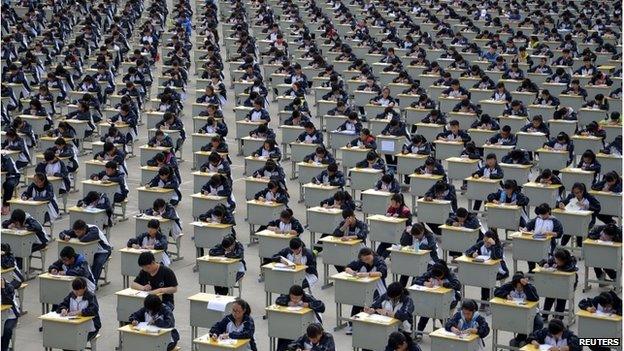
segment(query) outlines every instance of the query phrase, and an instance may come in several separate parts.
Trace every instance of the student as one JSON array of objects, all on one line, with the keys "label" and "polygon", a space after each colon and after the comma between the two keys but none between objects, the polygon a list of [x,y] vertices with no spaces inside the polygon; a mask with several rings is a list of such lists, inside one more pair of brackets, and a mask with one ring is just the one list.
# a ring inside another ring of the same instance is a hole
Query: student
[{"label": "student", "polygon": [[104,234],[97,226],[85,223],[83,220],[76,220],[73,224],[71,229],[65,230],[59,233],[59,240],[66,242],[74,238],[78,239],[81,242],[87,242],[98,241],[98,250],[95,252],[91,269],[96,285],[99,280],[102,270],[112,253],[113,248]]},{"label": "student", "polygon": [[47,176],[43,173],[36,173],[33,177],[33,181],[21,195],[22,200],[44,201],[48,202],[47,206],[47,210],[44,217],[44,223],[53,222],[59,215],[59,209],[52,184],[48,180]]},{"label": "student", "polygon": [[335,344],[333,337],[331,334],[325,331],[320,323],[311,323],[306,330],[306,334],[298,338],[295,342],[291,343],[288,347],[295,351],[336,351]]},{"label": "student", "polygon": [[19,136],[15,130],[11,129],[6,131],[4,140],[1,145],[2,150],[20,151],[18,158],[15,160],[15,164],[18,170],[20,170],[28,165],[31,161],[30,155],[24,139]]},{"label": "student", "polygon": [[98,332],[102,326],[99,314],[99,307],[96,295],[87,289],[87,281],[82,277],[77,277],[72,282],[72,291],[57,305],[56,312],[63,316],[94,317],[89,323],[90,327],[87,336],[87,341],[90,341],[97,336]]},{"label": "student", "polygon": [[[158,170],[158,174],[145,186],[148,187],[156,187],[166,189],[173,189],[173,192],[169,201],[170,205],[176,206],[182,199],[182,195],[179,189],[180,187],[178,180],[174,173],[173,169],[169,166],[163,166]],[[138,210],[144,210],[143,208]]]},{"label": "student", "polygon": [[[605,241],[605,242],[620,243],[622,242],[622,233],[621,228],[614,223],[610,223],[605,225],[595,226],[592,228],[588,235],[589,239]],[[608,276],[612,281],[616,281],[617,277],[617,272],[612,269],[593,267],[594,271],[598,280],[607,280]],[[604,284],[599,284],[600,287],[604,286]]]},{"label": "student", "polygon": [[304,157],[303,162],[309,163],[324,164],[328,164],[335,163],[335,159],[333,157],[323,145],[316,148],[314,153],[309,154]]},{"label": "student", "polygon": [[[511,282],[505,283],[498,287],[494,291],[494,296],[502,299],[526,302],[526,301],[535,302],[539,302],[539,296],[535,287],[530,283],[529,278],[525,276],[523,272],[516,272],[513,276]],[[521,347],[525,345],[527,336],[526,334],[516,334],[516,336],[510,340],[510,346],[515,347]],[[543,321],[540,314],[536,312],[534,319],[532,332],[534,332],[543,328]]]},{"label": "student", "polygon": [[441,163],[437,161],[434,157],[430,156],[425,159],[424,165],[417,167],[413,172],[419,174],[434,175],[442,175],[446,180],[446,173]]},{"label": "student", "polygon": [[340,222],[338,226],[334,231],[332,235],[336,237],[340,237],[344,241],[358,239],[365,241],[369,232],[368,227],[366,223],[357,219],[352,209],[344,209],[342,212],[343,221]]},{"label": "student", "polygon": [[172,307],[165,302],[164,295],[162,301],[159,295],[151,294],[144,298],[143,307],[129,316],[130,323],[134,326],[139,326],[140,323],[144,323],[161,328],[171,328],[171,339],[167,346],[167,351],[171,351],[175,348],[180,337],[175,325],[175,321]]},{"label": "student", "polygon": [[254,199],[263,202],[272,202],[281,203],[287,206],[289,200],[289,196],[287,191],[281,187],[279,183],[275,181],[271,180],[267,185],[265,189],[255,194]]},{"label": "student", "polygon": [[355,134],[353,135],[360,134],[362,129],[362,125],[359,119],[357,112],[351,112],[348,116],[347,120],[337,127],[336,131],[338,131],[347,134]]},{"label": "student", "polygon": [[372,150],[367,153],[367,154],[365,159],[356,163],[356,168],[370,168],[377,169],[381,170],[385,172],[386,168],[385,162],[379,156],[376,151]]},{"label": "student", "polygon": [[557,319],[549,321],[547,328],[544,328],[531,333],[527,339],[527,343],[531,343],[534,347],[539,347],[542,345],[547,345],[553,347],[549,350],[553,349],[563,351],[582,351],[582,348],[579,344],[579,338],[571,331],[567,328],[561,320]]},{"label": "student", "polygon": [[399,326],[399,330],[410,332],[411,331],[413,319],[414,305],[413,301],[406,289],[398,282],[395,282],[388,285],[386,293],[376,298],[370,307],[365,307],[364,312],[371,314],[379,314],[397,319],[403,323]]},{"label": "student", "polygon": [[356,206],[349,192],[344,190],[339,190],[331,197],[327,199],[321,201],[319,205],[324,208],[338,208],[342,210],[348,209],[354,211],[355,211]]},{"label": "student", "polygon": [[[246,263],[244,259],[244,246],[238,241],[237,241],[235,236],[231,235],[226,235],[221,241],[221,243],[216,245],[209,250],[209,256],[214,256],[232,258],[241,260],[236,276],[237,283],[244,276],[246,269]],[[229,287],[214,286],[215,294],[220,295],[228,295],[229,291]]]},{"label": "student", "polygon": [[411,141],[405,143],[402,147],[401,154],[408,154],[429,155],[432,150],[431,144],[425,139],[425,137],[420,134],[415,134],[411,136]]},{"label": "student", "polygon": [[396,194],[400,193],[400,187],[399,183],[396,179],[392,173],[387,173],[382,175],[381,179],[375,185],[374,189],[380,191],[384,191]]},{"label": "student", "polygon": [[375,141],[377,139],[373,136],[368,128],[363,128],[360,132],[358,137],[353,140],[347,144],[347,147],[356,147],[362,149],[367,149],[376,150],[377,145]]},{"label": "student", "polygon": [[491,137],[486,141],[486,144],[503,145],[516,145],[517,141],[515,135],[511,131],[511,127],[508,125],[504,125],[498,133]]},{"label": "student", "polygon": [[[498,179],[503,179],[504,175],[503,170],[498,163],[496,155],[493,153],[491,153],[486,156],[486,160],[484,165],[479,167],[472,175],[473,178]],[[473,210],[479,211],[483,200],[474,200]],[[464,186],[468,186],[465,183]]]},{"label": "student", "polygon": [[236,208],[236,204],[235,200],[233,196],[232,190],[227,179],[224,175],[220,174],[213,174],[207,183],[202,186],[201,191],[201,195],[206,195],[219,196],[226,197],[226,207],[232,211]]},{"label": "student", "polygon": [[399,331],[395,331],[390,334],[388,338],[388,342],[386,346],[385,351],[422,351],[419,347],[414,341],[409,333]]},{"label": "student", "polygon": [[549,149],[563,151],[568,151],[569,155],[569,159],[567,163],[569,165],[574,159],[574,146],[573,142],[568,135],[564,132],[560,132],[555,138],[552,138],[543,145],[544,149]]},{"label": "student", "polygon": [[173,149],[173,142],[170,136],[164,133],[162,130],[158,129],[155,133],[153,137],[149,139],[147,145],[150,147],[167,147]]},{"label": "student", "polygon": [[231,180],[231,163],[227,159],[223,157],[216,151],[212,151],[208,157],[208,161],[200,166],[200,172],[209,172],[222,174],[228,178],[228,180]]},{"label": "student", "polygon": [[[568,207],[574,210],[585,210],[592,211],[592,217],[588,227],[588,229],[593,227],[596,219],[596,215],[600,213],[601,205],[595,197],[587,192],[585,184],[581,183],[574,183],[570,192],[566,198],[558,202],[557,207],[563,210],[567,209]],[[570,240],[571,236],[566,234],[562,236],[561,242],[561,246],[565,246]],[[582,247],[582,237],[576,237],[577,246]]]},{"label": "student", "polygon": [[64,162],[57,157],[53,149],[49,149],[44,152],[44,161],[36,165],[35,172],[36,173],[46,174],[48,176],[60,177],[63,180],[60,185],[59,194],[63,194],[67,193],[71,185],[68,170]]},{"label": "student", "polygon": [[526,211],[526,207],[529,203],[529,199],[521,192],[521,188],[517,185],[516,181],[512,179],[509,179],[504,181],[501,189],[494,193],[488,194],[487,199],[488,202],[496,204],[521,206],[522,210],[521,217],[519,223],[519,227],[524,227],[528,219],[528,215]]},{"label": "student", "polygon": [[156,263],[153,253],[148,251],[140,253],[138,260],[138,265],[142,269],[131,284],[132,289],[149,292],[153,297],[157,294],[162,294],[162,300],[170,309],[174,309],[174,295],[177,291],[178,284],[176,276],[174,272],[163,264]]},{"label": "student", "polygon": [[126,198],[129,192],[128,188],[126,186],[125,175],[118,170],[118,164],[114,161],[108,161],[105,165],[105,170],[98,173],[93,174],[89,177],[93,180],[100,180],[109,181],[114,183],[118,183],[118,188],[114,195],[113,203],[119,203],[123,202]]},{"label": "student", "polygon": [[464,142],[464,143],[470,141],[471,139],[470,135],[460,128],[459,122],[456,120],[452,120],[449,124],[449,129],[446,130],[438,134],[436,137],[437,140],[442,140],[451,141],[460,140]]},{"label": "student", "polygon": [[456,191],[454,185],[448,182],[443,180],[439,180],[425,193],[424,200],[427,201],[433,201],[434,199],[451,201],[451,207],[453,211],[457,211],[457,200]]},{"label": "student", "polygon": [[[409,247],[418,250],[429,250],[431,259],[426,267],[429,268],[438,260],[437,243],[432,233],[428,231],[422,223],[414,223],[403,232],[399,242],[402,247]],[[399,281],[403,287],[407,287],[409,276],[401,275]]]},{"label": "student", "polygon": [[343,172],[338,169],[338,165],[336,163],[332,163],[328,165],[327,170],[324,170],[318,175],[312,179],[312,183],[317,184],[324,184],[332,186],[339,186],[340,188],[345,187],[346,183]]},{"label": "student", "polygon": [[109,142],[105,142],[103,146],[103,151],[99,152],[94,155],[94,160],[107,161],[114,161],[121,167],[121,171],[124,175],[128,175],[128,170],[125,161],[126,156],[124,152],[118,149],[113,143]]},{"label": "student", "polygon": [[[372,298],[377,299],[382,295],[386,293],[386,285],[385,281],[387,274],[387,267],[385,261],[379,257],[368,247],[364,247],[359,251],[357,260],[353,261],[346,266],[345,271],[348,274],[358,277],[380,277],[381,279],[377,281],[376,289]],[[352,306],[351,317],[363,311],[364,306]],[[346,334],[349,335],[353,334],[351,324],[347,327]]]},{"label": "student", "polygon": [[248,303],[244,300],[240,299],[236,299],[232,304],[231,314],[228,315],[220,321],[213,325],[209,332],[210,336],[212,340],[223,339],[250,339],[249,347],[250,351],[258,351],[256,344],[254,335],[255,331],[255,327],[254,322],[251,316],[251,309]]},{"label": "student", "polygon": [[323,144],[323,134],[316,129],[315,125],[311,122],[304,123],[304,131],[298,136],[296,141],[303,143],[310,144]]},{"label": "student", "polygon": [[264,157],[273,159],[277,161],[281,160],[281,151],[274,139],[266,139],[261,147],[252,154],[253,157]]},{"label": "student", "polygon": [[[24,230],[30,231],[35,233],[36,238],[31,247],[31,253],[39,251],[45,248],[48,242],[52,240],[51,236],[45,231],[40,223],[29,214],[28,214],[21,209],[16,209],[12,211],[9,219],[4,220],[1,227],[5,229]],[[16,257],[17,266],[21,269],[23,268],[22,263],[22,257]]]},{"label": "student", "polygon": [[165,200],[159,198],[154,201],[152,208],[146,209],[145,212],[146,215],[160,217],[171,220],[173,222],[171,232],[163,234],[171,236],[175,239],[179,237],[182,232],[182,229],[180,219],[174,207],[170,204],[165,202]]},{"label": "student", "polygon": [[[520,228],[524,231],[532,232],[535,237],[541,237],[552,236],[549,255],[552,255],[557,244],[557,240],[563,236],[563,227],[560,221],[556,218],[552,216],[550,207],[546,202],[537,206],[534,211],[536,217],[532,219],[527,223],[526,228]],[[529,273],[533,273],[536,263],[534,262],[528,262]]]},{"label": "student", "polygon": [[[424,286],[429,288],[443,286],[441,287],[449,288],[454,290],[453,298],[449,307],[449,311],[454,310],[461,297],[460,292],[462,285],[456,277],[454,273],[451,272],[444,261],[437,261],[422,275],[414,279],[414,285]],[[422,334],[429,320],[429,317],[424,317],[420,316],[417,327],[417,335],[416,339],[417,341],[422,339]],[[475,312],[477,308],[475,302]]]},{"label": "student", "polygon": [[[19,300],[15,291],[16,289],[11,283],[6,282],[4,278],[0,278],[1,290],[1,299],[3,305],[10,305],[10,308],[5,312],[6,314],[3,319],[2,324],[1,351],[8,351],[10,343],[20,315],[20,311]],[[13,345],[13,349],[15,349],[15,345]]]},{"label": "student", "polygon": [[[551,268],[557,271],[570,272],[576,272],[578,269],[576,264],[577,262],[576,258],[566,249],[558,248],[551,257],[548,258],[543,266],[545,268]],[[544,309],[543,319],[547,320],[551,309],[555,304],[555,312],[561,314],[564,312],[567,300],[563,299],[557,299],[549,297],[546,297],[544,303]],[[578,274],[575,273],[576,279],[575,277],[574,289],[576,289],[578,282]],[[554,319],[563,319],[563,316],[555,316]],[[573,306],[569,307],[573,309]]]},{"label": "student", "polygon": [[273,220],[268,223],[267,228],[273,232],[299,236],[303,233],[304,229],[299,220],[295,218],[292,209],[284,209],[280,214],[280,218]]},{"label": "student", "polygon": [[[485,259],[496,260],[500,260],[499,268],[496,277],[496,281],[502,281],[510,275],[504,257],[504,252],[502,244],[496,231],[489,230],[484,234],[483,238],[478,240],[475,245],[466,250],[465,255],[473,258],[482,257]],[[481,288],[481,300],[485,301],[489,301],[490,297],[490,290],[486,288]],[[480,310],[484,311],[489,310],[489,306],[482,304]]]},{"label": "student", "polygon": [[543,118],[541,115],[535,115],[532,119],[531,123],[526,124],[524,127],[522,127],[520,131],[524,132],[535,133],[542,133],[546,135],[547,138],[549,135],[549,130],[548,126],[544,123]]},{"label": "student", "polygon": [[253,174],[253,178],[263,178],[272,179],[283,183],[285,180],[285,174],[282,167],[277,164],[274,160],[268,159],[263,167],[257,170]]},{"label": "student", "polygon": [[15,193],[15,190],[19,184],[19,182],[21,175],[16,166],[14,161],[9,157],[1,154],[0,166],[1,164],[1,171],[3,172],[3,176],[4,180],[2,184],[2,215],[8,215],[9,207],[9,203],[8,201],[12,199]]},{"label": "student", "polygon": [[69,246],[65,246],[59,253],[59,259],[51,264],[48,268],[48,273],[55,275],[75,276],[85,278],[88,289],[91,292],[95,292],[96,288],[96,283],[87,261],[83,254],[77,254],[73,248]]},{"label": "student", "polygon": [[609,291],[601,292],[600,294],[592,298],[585,298],[579,302],[578,307],[583,310],[587,311],[591,313],[602,313],[604,314],[622,316],[622,300],[613,289]]},{"label": "student", "polygon": [[[403,194],[399,193],[394,193],[391,198],[389,206],[386,212],[386,216],[391,217],[399,218],[403,218],[407,219],[406,223],[406,227],[410,227],[412,223],[411,218],[412,217],[411,212],[408,206],[406,206],[404,199]],[[385,259],[391,254],[387,249],[395,243],[380,242],[376,250],[377,254]]]},{"label": "student", "polygon": [[445,325],[444,329],[457,335],[474,334],[478,335],[481,339],[482,346],[486,346],[483,339],[489,335],[490,329],[485,317],[479,314],[477,304],[474,300],[469,299],[462,301],[461,309],[454,314],[450,319],[448,319]]},{"label": "student", "polygon": [[130,238],[127,242],[126,246],[130,248],[152,250],[160,250],[164,251],[163,254],[162,262],[165,266],[169,266],[170,262],[171,262],[167,254],[167,249],[168,245],[167,236],[162,233],[160,229],[160,222],[156,219],[150,219],[147,224],[147,231],[140,234],[137,234],[135,238]]},{"label": "student", "polygon": [[300,238],[296,237],[291,239],[289,242],[289,247],[282,249],[271,258],[273,262],[280,262],[286,264],[287,260],[298,265],[307,265],[305,277],[301,285],[304,288],[311,289],[318,280],[318,275],[316,257],[311,249],[306,248],[304,243]]},{"label": "student", "polygon": [[501,163],[509,164],[526,165],[530,165],[532,164],[529,153],[527,151],[520,149],[514,149],[509,152],[501,158]]},{"label": "student", "polygon": [[[315,323],[322,323],[321,313],[325,313],[325,307],[324,303],[313,296],[304,292],[304,287],[297,285],[291,286],[287,295],[283,294],[277,297],[275,304],[280,306],[309,308],[315,313]],[[292,343],[293,340],[278,338],[277,345],[277,351],[284,351],[288,349],[288,345]]]},{"label": "student", "polygon": [[594,152],[590,150],[586,150],[582,155],[580,161],[576,167],[586,171],[594,171],[594,180],[596,180],[598,175],[601,171],[601,167],[600,163],[596,160],[596,156]]}]

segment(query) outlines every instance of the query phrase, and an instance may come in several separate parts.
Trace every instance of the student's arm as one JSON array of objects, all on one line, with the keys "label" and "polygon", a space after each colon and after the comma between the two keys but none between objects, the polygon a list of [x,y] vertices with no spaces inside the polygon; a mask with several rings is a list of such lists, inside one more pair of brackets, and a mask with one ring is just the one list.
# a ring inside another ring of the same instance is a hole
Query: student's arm
[{"label": "student's arm", "polygon": [[243,328],[241,331],[237,331],[231,332],[228,334],[231,339],[253,339],[254,337],[255,327],[253,319],[249,316],[243,322]]},{"label": "student's arm", "polygon": [[477,335],[479,335],[479,337],[483,339],[483,338],[487,337],[490,332],[490,329],[488,324],[486,320],[483,316],[479,316],[476,318],[477,326],[478,324],[477,331]]},{"label": "student's arm", "polygon": [[310,295],[307,295],[309,300],[308,303],[309,308],[316,312],[320,314],[325,312],[325,305],[322,301],[317,299]]},{"label": "student's arm", "polygon": [[414,306],[413,299],[412,301],[411,297],[407,296],[403,300],[401,308],[397,311],[395,312],[394,317],[394,318],[398,319],[403,322],[406,321],[412,322],[413,318]]},{"label": "student's arm", "polygon": [[166,251],[168,246],[167,237],[163,234],[158,233],[156,238],[157,240],[155,241],[154,248],[156,250],[164,250]]},{"label": "student's arm", "polygon": [[175,319],[173,314],[169,307],[163,305],[162,309],[161,310],[161,315],[160,317],[155,319],[154,321],[154,325],[160,328],[174,328],[175,326]]},{"label": "student's arm", "polygon": [[494,289],[494,296],[499,298],[506,299],[509,294],[513,289],[513,287],[510,283],[506,283]]},{"label": "student's arm", "polygon": [[146,311],[145,308],[142,308],[137,311],[131,314],[128,319],[130,323],[131,322],[135,321],[138,322],[144,322],[145,320],[145,315]]},{"label": "student's arm", "polygon": [[97,316],[99,312],[99,306],[96,298],[95,295],[88,294],[90,295],[87,298],[88,303],[87,307],[81,310],[80,312],[82,316]]},{"label": "student's arm", "polygon": [[67,310],[68,313],[70,309],[70,304],[71,294],[67,294],[69,295],[66,295],[62,302],[58,304],[56,309],[56,313],[62,313],[60,312],[64,309]]},{"label": "student's arm", "polygon": [[526,296],[527,301],[539,301],[539,296],[537,290],[534,285],[533,285],[529,283],[525,285],[524,284],[524,289],[523,289]]}]

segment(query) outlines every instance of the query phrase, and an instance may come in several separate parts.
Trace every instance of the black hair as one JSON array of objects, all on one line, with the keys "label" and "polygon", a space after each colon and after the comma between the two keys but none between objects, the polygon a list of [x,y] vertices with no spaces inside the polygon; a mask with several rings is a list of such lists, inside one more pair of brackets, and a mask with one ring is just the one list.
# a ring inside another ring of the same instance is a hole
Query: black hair
[{"label": "black hair", "polygon": [[304,245],[303,241],[300,238],[296,237],[289,240],[289,248],[293,250],[295,250],[303,247]]},{"label": "black hair", "polygon": [[74,230],[78,230],[87,229],[88,227],[85,221],[80,219],[78,220],[77,220],[73,223],[72,228]]},{"label": "black hair", "polygon": [[144,252],[142,252],[139,256],[138,261],[138,265],[142,267],[153,263],[155,262],[155,258],[152,252],[148,251]]},{"label": "black hair", "polygon": [[86,280],[82,277],[76,277],[72,282],[72,288],[73,290],[77,290],[86,289],[87,285]]},{"label": "black hair", "polygon": [[162,301],[160,297],[157,295],[151,294],[147,296],[146,296],[144,300],[144,308],[147,310],[151,312],[156,312],[161,309],[162,305]]},{"label": "black hair", "polygon": [[59,256],[61,258],[72,258],[76,257],[76,253],[73,247],[69,246],[66,246],[60,251]]},{"label": "black hair", "polygon": [[548,203],[543,203],[539,205],[534,210],[536,215],[542,215],[550,213],[551,209]]},{"label": "black hair", "polygon": [[462,302],[461,307],[462,310],[468,310],[474,312],[478,310],[478,306],[476,302],[474,300],[470,299],[467,299]]},{"label": "black hair", "polygon": [[292,285],[289,290],[289,295],[299,296],[303,296],[304,295],[304,291],[302,287],[302,286],[295,284],[296,285]]}]

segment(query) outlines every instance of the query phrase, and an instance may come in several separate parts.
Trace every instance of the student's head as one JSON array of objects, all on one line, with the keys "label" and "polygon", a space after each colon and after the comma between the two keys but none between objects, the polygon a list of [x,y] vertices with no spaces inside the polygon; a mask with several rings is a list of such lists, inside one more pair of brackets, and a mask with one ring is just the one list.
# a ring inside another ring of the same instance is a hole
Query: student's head
[{"label": "student's head", "polygon": [[517,291],[522,291],[524,286],[523,281],[527,281],[525,280],[527,279],[522,271],[517,271],[513,276],[511,282],[512,287]]},{"label": "student's head", "polygon": [[54,150],[53,149],[49,149],[44,152],[44,158],[45,162],[49,164],[53,163],[56,159],[56,155]]},{"label": "student's head", "polygon": [[509,179],[504,181],[503,186],[502,186],[507,195],[510,196],[516,191],[518,187],[516,181],[512,179]]},{"label": "student's head", "polygon": [[388,345],[387,343],[389,349],[395,351],[410,351],[413,344],[411,337],[400,331],[396,331],[391,333],[388,337]]},{"label": "student's head", "polygon": [[157,295],[151,294],[144,299],[144,307],[150,314],[154,314],[158,312],[162,307],[163,306],[161,298]]},{"label": "student's head", "polygon": [[572,254],[567,249],[559,248],[554,253],[554,259],[557,267],[562,267],[569,263],[573,258]]},{"label": "student's head", "polygon": [[478,305],[475,301],[471,299],[467,299],[462,302],[461,307],[461,311],[466,321],[471,321],[475,313],[478,309]]},{"label": "student's head", "polygon": [[548,203],[542,203],[535,208],[535,214],[542,219],[546,219],[550,216],[551,212],[551,209]]},{"label": "student's head", "polygon": [[232,310],[231,308],[232,315],[235,319],[239,321],[243,319],[245,316],[249,316],[251,314],[251,310],[250,306],[245,300],[238,298],[232,304]]},{"label": "student's head", "polygon": [[614,304],[614,300],[611,294],[607,292],[601,292],[595,299],[596,302],[601,306],[607,309],[611,309],[612,308]]},{"label": "student's head", "polygon": [[541,115],[534,115],[532,119],[532,126],[536,128],[541,126],[543,122],[543,119]]},{"label": "student's head", "polygon": [[313,323],[309,325],[308,326],[306,330],[306,335],[310,341],[310,342],[314,344],[318,344],[323,336],[324,330],[321,324],[319,323]]},{"label": "student's head", "polygon": [[391,300],[396,301],[400,300],[401,297],[405,295],[405,290],[403,286],[400,282],[394,282],[387,286],[387,295]]},{"label": "student's head", "polygon": [[59,256],[61,261],[62,261],[63,265],[68,266],[74,265],[77,255],[73,247],[67,246],[65,246],[60,252]]},{"label": "student's head", "polygon": [[459,121],[455,120],[451,120],[449,124],[450,128],[451,131],[455,134],[459,131],[460,127]]},{"label": "student's head", "polygon": [[414,238],[418,240],[422,240],[426,233],[426,229],[422,223],[414,223],[410,229],[410,233]]},{"label": "student's head", "polygon": [[488,153],[486,157],[486,162],[487,166],[491,168],[496,166],[497,162],[497,159],[496,154],[492,153]]},{"label": "student's head", "polygon": [[72,290],[74,294],[78,297],[79,297],[83,296],[87,288],[87,284],[85,279],[82,277],[76,277],[72,282]]},{"label": "student's head", "polygon": [[369,151],[366,156],[366,160],[369,162],[371,162],[375,161],[378,157],[377,153],[374,151]]},{"label": "student's head", "polygon": [[234,236],[230,234],[226,235],[225,235],[221,242],[221,246],[225,249],[227,250],[232,248],[235,246],[236,242],[236,240]]},{"label": "student's head", "polygon": [[398,193],[391,196],[390,202],[390,206],[393,208],[399,208],[405,205],[404,200],[404,199],[402,194]]},{"label": "student's head", "polygon": [[304,292],[303,288],[299,285],[294,285],[290,287],[289,292],[289,297],[291,301],[295,303],[299,303],[303,299],[304,293]]},{"label": "student's head", "polygon": [[38,188],[42,188],[47,182],[47,175],[44,173],[35,173],[35,175],[33,177],[33,182]]},{"label": "student's head", "polygon": [[170,179],[173,172],[171,168],[168,166],[164,166],[160,168],[158,172],[159,177],[162,181],[166,181]]},{"label": "student's head", "polygon": [[611,186],[617,183],[620,179],[619,175],[615,171],[611,171],[607,173],[606,173],[604,177],[605,182]]},{"label": "student's head", "polygon": [[156,219],[152,219],[148,221],[147,228],[147,232],[150,237],[154,238],[158,233],[160,229],[160,222]]},{"label": "student's head", "polygon": [[323,158],[327,155],[327,151],[324,146],[317,146],[315,150],[315,154],[317,158]]},{"label": "student's head", "polygon": [[564,132],[560,132],[556,137],[557,142],[561,144],[568,144],[570,140],[569,136]]},{"label": "student's head", "polygon": [[268,159],[265,164],[265,169],[270,172],[272,172],[277,169],[277,165],[274,160],[270,159]]},{"label": "student's head", "polygon": [[591,150],[590,151],[589,149],[582,153],[582,161],[586,163],[592,163],[595,161],[596,157],[595,153]]},{"label": "student's head", "polygon": [[552,336],[558,339],[561,338],[566,328],[562,321],[558,319],[551,319],[548,324],[548,333]]},{"label": "student's head", "polygon": [[303,124],[305,125],[303,125],[306,132],[306,133],[310,134],[314,132],[315,131],[315,127],[313,123],[309,121],[308,121]]},{"label": "student's head", "polygon": [[293,211],[290,209],[286,209],[280,212],[280,220],[285,223],[290,223],[293,217]]},{"label": "student's head", "polygon": [[353,210],[349,209],[344,209],[342,212],[342,216],[344,220],[355,220],[355,215]]},{"label": "student's head", "polygon": [[289,247],[293,252],[296,255],[301,255],[303,251],[304,245],[303,241],[300,238],[297,237],[293,238],[289,241]]},{"label": "student's head", "polygon": [[432,266],[430,270],[430,275],[436,279],[442,279],[446,277],[449,273],[449,270],[445,262],[441,261],[436,261]]},{"label": "student's head", "polygon": [[327,170],[329,175],[335,175],[338,171],[338,165],[334,162],[332,162],[332,163],[328,165]]},{"label": "student's head", "polygon": [[86,233],[88,229],[88,226],[84,220],[79,219],[74,222],[72,226],[72,229],[78,238],[79,238],[83,237]]},{"label": "student's head", "polygon": [[358,259],[364,263],[368,265],[372,265],[374,261],[375,255],[374,251],[367,247],[363,247],[358,253]]},{"label": "student's head", "polygon": [[583,183],[578,182],[573,184],[571,192],[572,192],[577,199],[583,199],[586,193],[586,187],[584,183]]},{"label": "student's head", "polygon": [[20,227],[24,225],[26,218],[26,213],[21,209],[15,209],[11,214],[10,218],[10,222],[15,225]]},{"label": "student's head", "polygon": [[138,264],[141,268],[142,270],[151,275],[153,275],[158,271],[159,265],[156,261],[156,260],[152,252],[148,251],[146,252],[142,252],[139,256],[138,260]]},{"label": "student's head", "polygon": [[385,184],[389,184],[393,182],[394,178],[392,174],[388,173],[386,173],[381,177],[381,181]]},{"label": "student's head", "polygon": [[117,164],[115,161],[108,161],[105,165],[105,171],[106,175],[110,176],[114,175],[117,170],[118,165]]},{"label": "student's head", "polygon": [[163,210],[166,206],[166,203],[164,199],[160,198],[158,199],[156,199],[153,203],[152,209],[157,212],[159,212]]},{"label": "student's head", "polygon": [[484,245],[489,248],[490,247],[496,245],[500,245],[500,240],[497,232],[492,230],[488,230],[484,235]]}]

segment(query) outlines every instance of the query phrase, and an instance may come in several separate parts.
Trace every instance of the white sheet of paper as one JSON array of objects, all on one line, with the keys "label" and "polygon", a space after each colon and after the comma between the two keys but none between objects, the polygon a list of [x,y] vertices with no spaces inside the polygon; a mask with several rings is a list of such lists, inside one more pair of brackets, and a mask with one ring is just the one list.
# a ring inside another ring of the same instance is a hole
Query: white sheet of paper
[{"label": "white sheet of paper", "polygon": [[490,260],[490,256],[484,255],[479,255],[475,258],[477,259],[481,259],[480,260],[486,261]]},{"label": "white sheet of paper", "polygon": [[394,152],[395,146],[393,145],[395,145],[394,141],[384,140],[382,140],[381,143],[381,151],[390,152]]},{"label": "white sheet of paper", "polygon": [[224,312],[226,308],[229,301],[225,299],[211,299],[207,304],[207,309],[213,311]]},{"label": "white sheet of paper", "polygon": [[135,296],[144,298],[148,296],[149,294],[149,292],[144,291],[141,291],[137,292]]},{"label": "white sheet of paper", "polygon": [[50,312],[46,315],[49,317],[50,317],[63,320],[69,320],[69,316],[60,316],[62,315],[56,312]]},{"label": "white sheet of paper", "polygon": [[547,351],[553,346],[549,345],[540,345],[539,348],[540,351]]},{"label": "white sheet of paper", "polygon": [[236,340],[234,339],[218,339],[217,343],[220,345],[232,345],[236,344]]}]

